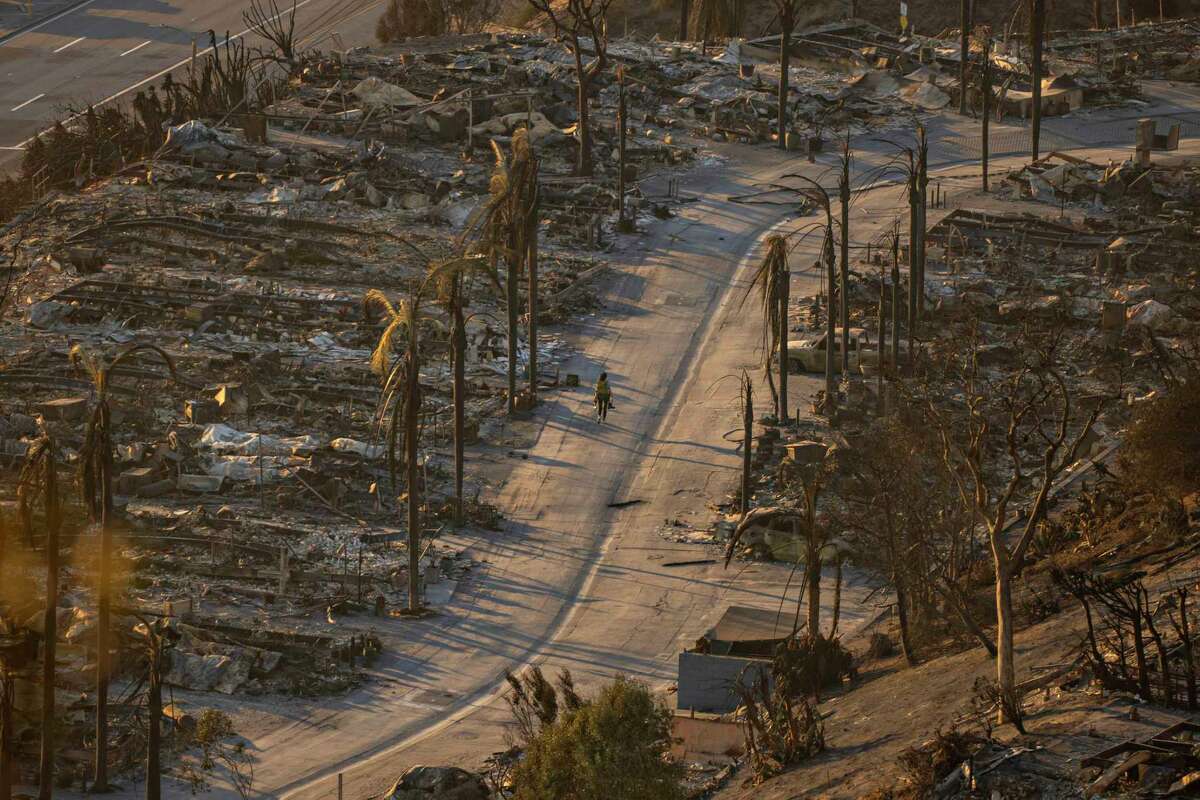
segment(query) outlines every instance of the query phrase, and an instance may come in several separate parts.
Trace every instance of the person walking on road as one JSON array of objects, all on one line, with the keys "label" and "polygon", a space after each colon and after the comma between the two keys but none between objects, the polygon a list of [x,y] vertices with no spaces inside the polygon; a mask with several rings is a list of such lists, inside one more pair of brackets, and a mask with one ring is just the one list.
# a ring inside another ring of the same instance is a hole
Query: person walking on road
[{"label": "person walking on road", "polygon": [[609,409],[613,407],[611,390],[608,383],[606,372],[602,372],[596,384],[594,400],[597,422],[602,423],[606,421],[607,413]]}]

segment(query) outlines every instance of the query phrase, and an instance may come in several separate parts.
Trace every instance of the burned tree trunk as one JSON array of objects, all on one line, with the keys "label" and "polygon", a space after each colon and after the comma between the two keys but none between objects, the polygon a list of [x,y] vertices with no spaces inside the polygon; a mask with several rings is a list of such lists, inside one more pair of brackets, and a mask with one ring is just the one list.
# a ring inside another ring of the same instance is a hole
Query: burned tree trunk
[{"label": "burned tree trunk", "polygon": [[743,372],[742,379],[743,423],[743,443],[740,511],[744,516],[749,510],[749,499],[751,487],[753,427],[753,385],[747,373]]},{"label": "burned tree trunk", "polygon": [[778,88],[778,123],[779,139],[778,143],[781,150],[786,150],[787,146],[786,140],[788,124],[789,75],[791,34],[795,23],[795,0],[776,0],[779,7],[781,28],[780,51],[780,74]]},{"label": "burned tree trunk", "polygon": [[107,773],[108,741],[108,696],[111,656],[109,643],[111,622],[110,610],[112,583],[111,569],[112,553],[112,520],[113,508],[112,485],[113,461],[111,433],[111,414],[105,401],[99,410],[101,431],[98,439],[100,466],[99,474],[101,497],[100,544],[97,623],[95,752],[93,792],[106,792],[109,788]]},{"label": "burned tree trunk", "polygon": [[898,372],[900,344],[900,283],[899,260],[899,236],[898,231],[893,235],[892,244],[892,268],[891,272],[892,290],[891,305],[892,309],[891,368],[895,376]]},{"label": "burned tree trunk", "polygon": [[506,277],[507,355],[508,359],[507,372],[508,395],[506,408],[509,415],[513,415],[516,410],[518,348],[519,328],[519,269],[521,259],[516,255],[506,258]]},{"label": "burned tree trunk", "polygon": [[968,65],[970,25],[969,17],[970,13],[969,8],[970,0],[960,0],[960,95],[959,112],[961,116],[966,116],[968,112]]},{"label": "burned tree trunk", "polygon": [[526,236],[527,252],[526,256],[528,317],[529,317],[527,333],[529,352],[529,389],[531,401],[536,402],[538,374],[538,353],[537,349],[538,333],[539,294],[538,287],[538,261],[539,257],[538,236],[538,225],[539,203],[537,195],[536,161],[533,167],[535,172],[533,177],[534,197],[530,208]]},{"label": "burned tree trunk", "polygon": [[13,726],[12,711],[15,682],[11,676],[7,664],[0,658],[0,800],[12,800],[12,788],[14,780],[14,746],[12,731]]},{"label": "burned tree trunk", "polygon": [[408,607],[410,611],[418,611],[421,607],[419,566],[420,562],[421,526],[419,477],[417,459],[419,429],[418,422],[421,402],[419,380],[418,327],[414,322],[409,328],[408,372],[405,377],[407,397],[404,413],[406,460],[407,513],[409,561],[408,590]]},{"label": "burned tree trunk", "polygon": [[55,744],[54,735],[57,625],[60,514],[58,504],[57,482],[53,445],[47,440],[44,462],[45,476],[43,482],[46,513],[46,534],[45,547],[46,569],[45,606],[43,632],[42,709],[41,746],[39,768],[39,800],[50,800],[53,793]]},{"label": "burned tree trunk", "polygon": [[843,380],[849,380],[849,289],[848,285],[849,237],[850,169],[849,131],[847,131],[841,159],[841,172],[839,182],[839,191],[841,207],[840,271],[839,303],[842,332],[841,373]]},{"label": "burned tree trunk", "polygon": [[464,501],[465,445],[465,405],[466,395],[465,372],[466,338],[462,291],[463,278],[460,274],[454,278],[451,287],[451,305],[453,325],[452,340],[453,375],[453,409],[455,492],[454,506],[455,524],[461,527],[465,522]]},{"label": "burned tree trunk", "polygon": [[981,69],[981,101],[982,105],[981,124],[981,175],[983,191],[987,192],[989,188],[990,123],[992,92],[992,73],[990,60],[991,52],[990,37],[984,44],[983,58]]},{"label": "burned tree trunk", "polygon": [[779,283],[779,317],[778,322],[779,354],[779,425],[786,425],[789,419],[788,388],[789,351],[788,347],[790,292],[790,270],[785,249],[778,279]]}]

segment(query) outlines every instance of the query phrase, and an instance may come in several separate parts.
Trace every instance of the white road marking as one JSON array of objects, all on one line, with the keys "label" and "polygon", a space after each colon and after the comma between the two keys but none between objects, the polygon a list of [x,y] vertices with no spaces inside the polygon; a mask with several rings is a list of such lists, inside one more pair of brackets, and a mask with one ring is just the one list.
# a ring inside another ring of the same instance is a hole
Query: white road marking
[{"label": "white road marking", "polygon": [[[121,97],[187,64],[192,61],[192,55],[180,61],[113,94],[94,104],[93,108],[97,108]],[[271,17],[266,21],[272,21],[292,13],[296,10],[309,4],[313,0],[300,0],[293,6]],[[17,145],[17,148],[24,149],[36,138],[52,129],[48,128],[30,137]],[[237,40],[253,30],[253,26],[229,37],[230,40]],[[197,51],[196,55],[197,59],[212,52],[213,48],[209,46]],[[65,123],[71,121],[74,117],[61,121]]]},{"label": "white road marking", "polygon": [[140,49],[152,43],[152,40],[147,40],[142,43],[135,46],[125,51],[120,54],[121,57],[128,55],[135,52]]},{"label": "white road marking", "polygon": [[56,21],[61,18],[81,9],[96,1],[94,0],[86,0],[79,5],[65,10],[39,23],[17,33],[2,43],[0,45],[7,44],[26,34],[31,33]]},{"label": "white road marking", "polygon": [[86,39],[86,36],[82,36],[66,44],[61,46],[53,51],[53,53],[58,53]]},{"label": "white road marking", "polygon": [[9,110],[14,112],[19,110],[44,97],[46,93],[41,93],[20,104],[16,106]]}]

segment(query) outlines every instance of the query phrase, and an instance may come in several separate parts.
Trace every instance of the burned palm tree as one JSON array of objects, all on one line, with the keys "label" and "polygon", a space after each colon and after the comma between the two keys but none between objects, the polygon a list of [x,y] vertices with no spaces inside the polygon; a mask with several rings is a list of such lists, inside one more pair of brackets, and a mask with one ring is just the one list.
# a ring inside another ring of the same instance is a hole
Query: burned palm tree
[{"label": "burned palm tree", "polygon": [[[835,370],[834,349],[836,334],[836,307],[833,299],[836,285],[835,226],[832,213],[832,204],[829,190],[813,179],[800,174],[785,174],[779,180],[796,180],[804,184],[799,188],[777,184],[775,188],[783,189],[797,193],[808,203],[814,205],[824,213],[824,224],[817,223],[809,227],[823,232],[824,239],[821,251],[826,273],[827,293],[827,312],[825,374],[825,403],[827,412],[832,411],[837,399],[833,376]],[[839,301],[846,302],[844,296]]]},{"label": "burned palm tree", "polygon": [[33,541],[33,509],[40,495],[43,502],[45,521],[45,604],[43,628],[42,714],[41,746],[39,768],[39,800],[50,800],[53,792],[54,726],[56,665],[59,547],[61,520],[53,440],[46,432],[28,451],[19,475],[17,493],[19,517],[26,540],[32,547]]},{"label": "burned palm tree", "polygon": [[[467,394],[465,378],[466,338],[466,316],[465,311],[467,303],[465,280],[473,271],[482,272],[498,290],[500,285],[497,276],[487,268],[488,263],[484,258],[460,260],[457,267],[452,269],[434,267],[430,274],[435,275],[434,282],[437,303],[448,316],[450,331],[450,356],[452,373],[453,441],[455,463],[454,524],[460,526],[465,523],[464,504],[465,446],[465,401]],[[531,265],[531,283],[535,280]]]},{"label": "burned palm tree", "polygon": [[[397,483],[397,448],[403,452],[406,490],[409,561],[409,611],[420,610],[419,568],[421,521],[417,460],[420,431],[419,421],[421,398],[419,375],[421,353],[420,326],[429,317],[423,313],[423,304],[432,288],[481,263],[481,258],[462,258],[435,265],[409,297],[395,304],[380,290],[371,289],[364,298],[365,307],[383,312],[387,323],[371,356],[371,368],[383,381],[377,416],[377,427],[386,428],[387,455],[393,486]],[[392,362],[396,343],[403,336],[404,352]]]},{"label": "burned palm tree", "polygon": [[508,387],[507,412],[513,414],[516,406],[520,297],[519,286],[522,273],[532,267],[530,290],[530,338],[529,343],[531,392],[536,381],[536,281],[538,186],[538,159],[534,153],[526,131],[522,128],[513,135],[511,159],[493,142],[496,164],[489,186],[489,198],[468,224],[463,240],[475,239],[475,250],[488,257],[491,271],[498,273],[501,259],[505,264],[505,286],[508,334]]},{"label": "burned palm tree", "polygon": [[[388,464],[394,491],[397,483],[397,444],[402,447],[405,468],[408,511],[409,585],[409,611],[420,610],[419,558],[420,552],[420,501],[418,485],[417,450],[419,431],[419,409],[421,401],[419,380],[420,344],[418,320],[420,300],[419,290],[410,299],[394,304],[379,290],[369,290],[364,299],[364,306],[381,310],[386,315],[387,323],[371,356],[371,369],[384,379],[378,414],[379,426],[386,426]],[[392,353],[395,339],[402,335],[405,343],[404,353],[392,364]]]},{"label": "burned palm tree", "polygon": [[743,370],[740,383],[740,397],[742,405],[743,429],[743,443],[740,510],[743,515],[747,514],[749,510],[751,483],[753,428],[753,384],[748,374]]},{"label": "burned palm tree", "polygon": [[[751,282],[743,301],[757,288],[760,296],[763,314],[763,339],[764,369],[775,407],[777,418],[782,425],[788,420],[787,385],[788,351],[787,351],[790,274],[788,263],[788,243],[784,237],[776,235],[768,238],[766,253]],[[777,390],[771,371],[772,360],[777,354],[779,361],[779,385]]]},{"label": "burned palm tree", "polygon": [[94,777],[92,791],[108,791],[107,764],[107,705],[110,674],[110,615],[112,584],[114,442],[109,394],[113,378],[120,366],[134,356],[145,353],[157,355],[165,364],[171,377],[178,381],[173,361],[167,353],[154,345],[136,344],[123,350],[106,364],[99,358],[77,345],[69,352],[72,363],[85,369],[93,383],[94,403],[86,427],[84,441],[79,453],[81,493],[92,522],[100,525],[99,565],[97,583],[96,738]]}]

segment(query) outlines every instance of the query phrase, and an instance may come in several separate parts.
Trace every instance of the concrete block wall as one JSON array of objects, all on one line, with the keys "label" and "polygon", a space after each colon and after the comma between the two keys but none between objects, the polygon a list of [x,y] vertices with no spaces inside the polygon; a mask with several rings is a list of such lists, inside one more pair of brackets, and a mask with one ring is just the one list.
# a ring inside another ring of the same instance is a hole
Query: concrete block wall
[{"label": "concrete block wall", "polygon": [[735,710],[740,703],[734,688],[740,679],[747,684],[756,679],[760,670],[769,673],[771,663],[765,660],[713,655],[684,651],[679,654],[678,671],[677,707],[682,710],[722,714]]}]

